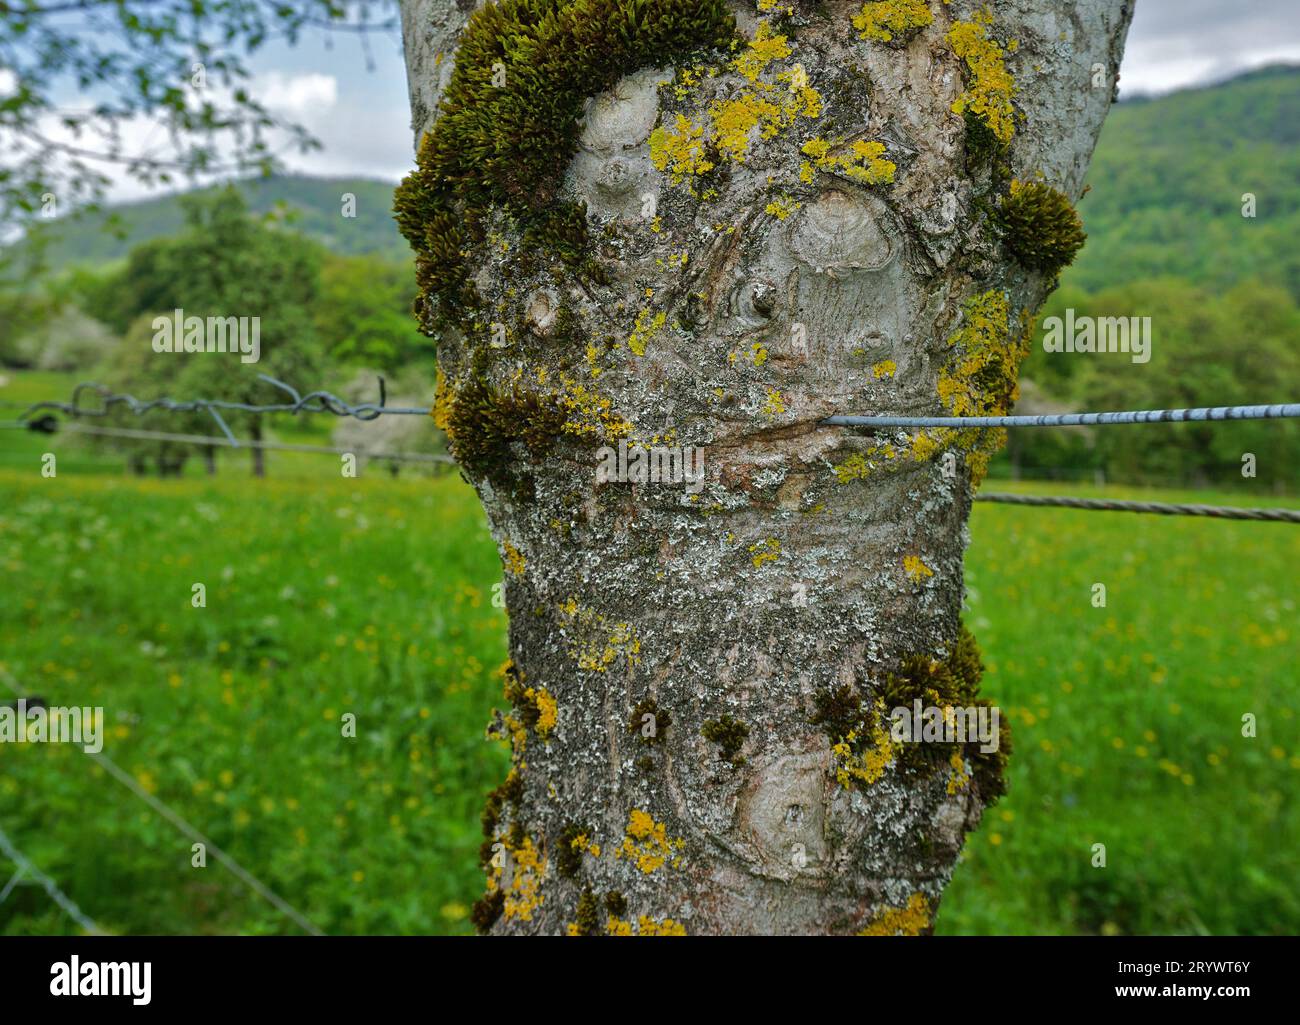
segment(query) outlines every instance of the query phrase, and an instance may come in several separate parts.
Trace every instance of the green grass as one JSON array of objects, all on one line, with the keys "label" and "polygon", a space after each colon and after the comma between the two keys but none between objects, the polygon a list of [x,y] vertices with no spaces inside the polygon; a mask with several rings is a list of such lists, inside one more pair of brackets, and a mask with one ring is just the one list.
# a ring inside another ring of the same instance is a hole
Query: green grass
[{"label": "green grass", "polygon": [[[503,658],[505,618],[490,602],[499,562],[472,495],[456,477],[395,482],[384,479],[148,481],[61,474],[54,479],[0,470],[0,558],[6,583],[0,596],[0,660],[26,691],[55,704],[103,705],[109,720],[106,754],[318,925],[334,933],[466,931],[467,904],[480,888],[478,815],[486,792],[505,775],[505,753],[482,739],[486,715],[500,691],[491,674]],[[103,925],[120,932],[279,932],[293,927],[212,860],[203,872],[190,868],[190,842],[72,746],[0,746],[0,822],[17,844]],[[0,932],[61,932],[70,925],[35,888],[20,887],[0,909]],[[357,715],[358,739],[341,737],[341,716]],[[191,584],[206,584],[206,608],[191,607]]]},{"label": "green grass", "polygon": [[[974,513],[966,567],[972,607],[967,617],[989,664],[984,687],[1001,705],[1014,730],[1009,793],[971,838],[939,916],[940,931],[950,933],[1295,933],[1300,925],[1300,901],[1293,885],[1300,872],[1300,744],[1297,615],[1300,530],[1291,525],[982,505]],[[1110,489],[1106,495],[1227,504],[1220,495]],[[1096,495],[1097,489],[1024,484],[1016,490]],[[1106,868],[1092,868],[1092,844],[1106,844]],[[1106,608],[1092,607],[1093,584],[1106,584]],[[1242,715],[1256,716],[1257,737],[1242,737]]]},{"label": "green grass", "polygon": [[[505,656],[505,617],[490,604],[500,564],[472,492],[457,477],[344,480],[330,457],[272,454],[269,480],[252,481],[240,455],[216,477],[163,482],[124,477],[110,456],[77,457],[68,440],[3,431],[0,446],[0,661],[27,691],[52,703],[104,705],[113,760],[322,928],[334,932],[468,932],[467,907],[480,892],[478,811],[508,761],[482,730],[501,689],[493,673]],[[941,933],[1300,932],[1300,811],[1296,610],[1300,531],[1292,526],[979,505],[971,523],[968,618],[990,665],[985,684],[1015,731],[1009,794],[972,837],[938,917]],[[81,753],[63,745],[0,746],[0,823],[19,847],[106,928],[124,933],[293,932],[293,926],[210,857],[208,869],[192,869],[190,841]],[[0,934],[77,931],[35,886],[19,886],[0,908]],[[58,478],[39,476],[39,453],[60,453]],[[340,736],[343,713],[357,715],[358,739]],[[207,608],[191,607],[192,583],[207,585]],[[1241,737],[1241,716],[1257,716],[1258,737]],[[1107,867],[1092,868],[1092,844],[1106,844]],[[1095,582],[1107,586],[1107,608],[1091,606]],[[50,394],[52,381],[39,381],[23,399]]]}]

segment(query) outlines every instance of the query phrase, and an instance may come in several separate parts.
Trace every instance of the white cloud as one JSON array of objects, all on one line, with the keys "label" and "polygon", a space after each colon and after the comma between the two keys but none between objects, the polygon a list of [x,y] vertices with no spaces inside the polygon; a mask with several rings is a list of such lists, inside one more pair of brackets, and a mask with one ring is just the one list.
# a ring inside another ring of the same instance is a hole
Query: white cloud
[{"label": "white cloud", "polygon": [[18,82],[17,75],[10,69],[4,68],[0,68],[0,97],[6,97],[16,92]]},{"label": "white cloud", "polygon": [[1175,3],[1138,3],[1128,39],[1120,80],[1122,94],[1159,93],[1211,83],[1271,63],[1300,61],[1300,20],[1294,17],[1294,0],[1253,0],[1251,4],[1225,3],[1221,0],[1181,0]]},{"label": "white cloud", "polygon": [[274,112],[298,119],[328,111],[335,107],[338,97],[338,82],[334,76],[317,73],[290,75],[272,71],[254,77],[249,87],[250,95]]}]

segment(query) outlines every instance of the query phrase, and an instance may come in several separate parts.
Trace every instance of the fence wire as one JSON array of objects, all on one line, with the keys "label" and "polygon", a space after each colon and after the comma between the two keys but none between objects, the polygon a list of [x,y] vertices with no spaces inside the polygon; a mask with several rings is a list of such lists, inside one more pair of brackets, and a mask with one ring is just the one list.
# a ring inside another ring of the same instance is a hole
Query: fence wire
[{"label": "fence wire", "polygon": [[[232,448],[244,445],[235,437],[221,414],[221,410],[255,413],[329,413],[365,421],[376,419],[382,415],[431,415],[431,409],[386,406],[386,385],[382,376],[378,378],[379,402],[352,404],[328,391],[317,390],[304,395],[288,384],[265,374],[259,374],[258,378],[286,392],[293,401],[288,402],[260,404],[210,399],[177,400],[167,397],[143,401],[128,393],[116,393],[99,383],[83,382],[74,387],[70,402],[46,401],[30,405],[18,418],[25,423],[42,410],[52,410],[71,416],[106,416],[117,406],[125,406],[132,414],[141,415],[156,409],[172,412],[207,411],[214,419]],[[98,396],[99,406],[82,406],[82,395],[90,392]]]},{"label": "fence wire", "polygon": [[[326,935],[291,905],[253,875],[238,862],[211,841],[171,808],[142,787],[137,780],[101,751],[85,753],[111,776],[131,791],[194,843],[198,843],[251,890],[263,898],[307,933],[317,936]],[[16,698],[22,695],[17,679],[5,669],[0,668],[0,676]],[[12,858],[11,850],[0,843],[0,849]],[[51,894],[52,898],[72,914],[59,898]],[[24,862],[28,871],[32,871],[29,863]]]},{"label": "fence wire", "polygon": [[21,878],[29,878],[43,889],[49,897],[85,931],[93,935],[105,935],[104,931],[90,918],[46,875],[36,868],[24,854],[16,848],[2,828],[0,828],[0,852],[17,867],[17,872],[0,894],[0,904],[8,897],[14,887]]},{"label": "fence wire", "polygon": [[1223,406],[1174,409],[1027,415],[942,417],[938,416],[838,415],[826,418],[820,423],[830,426],[901,428],[943,427],[958,428],[1061,427],[1131,424],[1163,422],[1198,422],[1300,418],[1300,403],[1287,404]]},{"label": "fence wire", "polygon": [[1116,511],[1162,515],[1175,515],[1240,520],[1300,523],[1300,510],[1281,508],[1226,507],[1197,504],[1164,503],[1057,496],[1023,495],[1007,493],[986,493],[977,495],[974,500],[980,502],[1035,506],[1047,506],[1086,510]]},{"label": "fence wire", "polygon": [[444,465],[455,465],[455,460],[447,455],[431,453],[372,451],[356,446],[350,448],[265,441],[244,441],[235,446],[224,437],[163,432],[125,428],[103,428],[77,423],[61,423],[56,427],[35,427],[42,420],[0,422],[0,429],[29,428],[45,433],[79,433],[97,436],[118,437],[130,439],[184,443],[210,447],[239,448],[326,454],[354,454],[371,460],[382,461],[415,462]]},{"label": "fence wire", "polygon": [[[0,427],[27,428],[48,433],[61,430],[92,434],[225,447],[347,454],[351,449],[235,439],[219,410],[259,413],[327,413],[369,421],[384,415],[432,415],[431,408],[388,407],[384,377],[378,377],[379,402],[352,404],[324,389],[303,394],[288,384],[263,373],[258,378],[286,392],[292,402],[258,404],[206,399],[176,400],[166,397],[145,401],[94,382],[84,382],[75,386],[70,402],[44,401],[27,406],[16,421],[0,423]],[[834,415],[818,421],[821,426],[872,428],[994,428],[1095,426],[1149,423],[1205,422],[1300,418],[1300,402],[1171,409],[1029,415],[969,416]],[[1217,506],[993,493],[976,496],[976,501],[995,503],[1243,520],[1300,523],[1300,510]],[[127,428],[96,428],[80,424],[61,424],[51,415],[37,416],[44,411],[60,412],[73,417],[106,416],[118,405],[139,416],[155,409],[176,412],[206,411],[212,415],[226,437],[134,430]],[[379,461],[409,461],[455,465],[450,456],[419,453],[373,453],[358,450],[356,454]],[[98,397],[98,406],[83,406],[81,397],[90,392]]]}]

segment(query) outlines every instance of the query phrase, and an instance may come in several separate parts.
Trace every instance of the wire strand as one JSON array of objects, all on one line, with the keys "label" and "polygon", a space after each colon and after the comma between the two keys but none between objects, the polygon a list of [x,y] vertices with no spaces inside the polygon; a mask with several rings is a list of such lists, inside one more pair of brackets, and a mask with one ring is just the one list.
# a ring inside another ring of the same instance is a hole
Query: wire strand
[{"label": "wire strand", "polygon": [[1165,422],[1192,422],[1300,418],[1300,403],[1286,404],[1222,406],[1178,409],[1027,415],[942,417],[938,416],[838,415],[823,419],[820,423],[827,426],[916,428],[923,427],[983,428],[1087,426]]},{"label": "wire strand", "polygon": [[1056,496],[1023,495],[1006,493],[977,494],[974,501],[1030,506],[1048,506],[1087,510],[1117,511],[1163,515],[1177,515],[1224,519],[1300,523],[1300,510],[1281,508],[1224,507],[1207,505],[1148,502]]},{"label": "wire strand", "polygon": [[[85,753],[118,781],[134,793],[193,842],[199,843],[244,884],[311,935],[320,936],[326,935],[294,908],[249,872],[233,858],[212,842],[171,808],[146,790],[108,756],[99,751]],[[0,674],[16,697],[21,693],[17,679],[6,670],[0,668]]]},{"label": "wire strand", "polygon": [[[38,869],[14,846],[4,830],[0,827],[0,852],[17,866],[20,873],[28,876],[44,889],[48,896],[84,930],[93,935],[105,935],[104,931],[90,918],[46,875]],[[17,875],[4,890],[6,898],[17,879]]]},{"label": "wire strand", "polygon": [[[405,452],[372,452],[360,447],[349,448],[264,441],[244,441],[234,446],[227,439],[215,436],[160,432],[127,428],[104,428],[75,423],[67,423],[59,425],[58,432],[81,433],[96,436],[118,437],[141,440],[167,441],[213,447],[238,448],[329,454],[356,454],[370,460],[420,462],[443,465],[455,465],[455,460],[447,455],[431,453]],[[0,429],[28,427],[30,422],[0,422]]]}]

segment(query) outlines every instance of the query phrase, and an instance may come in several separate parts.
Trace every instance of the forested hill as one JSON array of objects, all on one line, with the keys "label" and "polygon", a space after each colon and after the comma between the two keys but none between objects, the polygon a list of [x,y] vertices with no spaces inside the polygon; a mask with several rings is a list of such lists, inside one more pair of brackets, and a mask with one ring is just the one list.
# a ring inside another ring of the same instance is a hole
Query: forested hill
[{"label": "forested hill", "polygon": [[[252,213],[269,214],[281,204],[294,215],[296,228],[341,256],[375,254],[390,259],[409,260],[411,251],[399,233],[391,213],[394,184],[362,178],[319,178],[303,176],[272,176],[239,183]],[[150,239],[180,233],[185,223],[179,195],[174,195],[114,206],[103,211],[80,214],[43,226],[46,265],[54,271],[74,266],[101,266],[124,257],[135,246]],[[342,216],[344,194],[355,195],[355,217]],[[105,221],[114,216],[113,230],[105,230]]]},{"label": "forested hill", "polygon": [[[1280,283],[1300,302],[1300,120],[1300,66],[1278,66],[1250,73],[1219,85],[1171,94],[1157,99],[1122,102],[1112,112],[1103,129],[1088,179],[1093,189],[1079,204],[1089,241],[1063,282],[1092,292],[1141,279],[1172,276],[1219,290],[1249,279]],[[1242,218],[1242,196],[1248,192],[1256,197],[1257,217]]]}]

